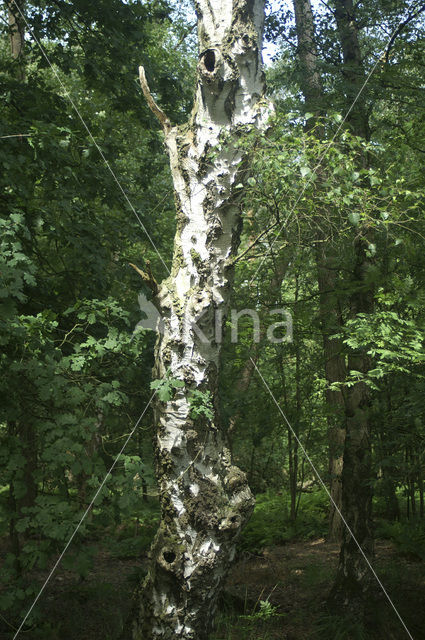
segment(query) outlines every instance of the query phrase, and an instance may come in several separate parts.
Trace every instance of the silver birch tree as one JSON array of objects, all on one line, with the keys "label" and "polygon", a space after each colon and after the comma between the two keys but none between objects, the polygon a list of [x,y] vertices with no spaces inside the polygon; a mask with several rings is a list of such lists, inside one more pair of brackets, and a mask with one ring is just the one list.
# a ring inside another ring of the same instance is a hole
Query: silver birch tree
[{"label": "silver birch tree", "polygon": [[[254,502],[244,473],[232,464],[225,437],[221,431],[218,413],[217,388],[221,337],[230,295],[233,256],[238,245],[241,227],[240,197],[249,154],[240,144],[241,138],[254,128],[263,126],[269,111],[265,101],[261,51],[265,0],[196,0],[199,53],[196,92],[192,114],[187,125],[174,127],[152,97],[142,67],[140,77],[145,98],[163,127],[175,192],[177,223],[171,275],[159,285],[156,298],[163,320],[163,330],[156,347],[155,379],[163,379],[167,376],[184,384],[168,402],[156,401],[155,416],[156,427],[155,450],[161,507],[160,526],[150,552],[150,569],[142,587],[133,628],[133,640],[170,639],[205,640],[210,630],[219,594],[235,553],[236,538],[252,512]],[[190,399],[194,390],[204,394],[204,413],[195,416]]]}]

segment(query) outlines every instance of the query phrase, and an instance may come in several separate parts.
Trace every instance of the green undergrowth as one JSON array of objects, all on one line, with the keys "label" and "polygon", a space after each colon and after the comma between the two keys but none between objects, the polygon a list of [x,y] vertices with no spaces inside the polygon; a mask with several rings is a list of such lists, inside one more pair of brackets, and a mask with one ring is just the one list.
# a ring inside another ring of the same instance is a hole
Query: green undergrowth
[{"label": "green undergrowth", "polygon": [[301,498],[296,519],[292,522],[290,515],[289,497],[287,495],[271,492],[256,495],[256,504],[253,515],[242,533],[239,545],[239,550],[255,553],[266,547],[283,544],[292,540],[307,540],[325,536],[327,532],[328,499],[324,491],[318,490],[311,493],[304,493]]},{"label": "green undergrowth", "polygon": [[231,640],[237,638],[244,638],[244,640],[271,640],[278,637],[275,635],[284,623],[285,614],[279,612],[279,608],[273,605],[268,599],[264,600],[258,600],[251,609],[244,607],[244,613],[237,612],[230,606],[226,606],[224,601],[215,622],[215,630],[212,635],[210,640]]},{"label": "green undergrowth", "polygon": [[383,520],[378,522],[376,528],[376,537],[390,540],[394,543],[397,550],[400,554],[408,558],[425,561],[425,520],[412,519],[408,520],[391,522]]}]

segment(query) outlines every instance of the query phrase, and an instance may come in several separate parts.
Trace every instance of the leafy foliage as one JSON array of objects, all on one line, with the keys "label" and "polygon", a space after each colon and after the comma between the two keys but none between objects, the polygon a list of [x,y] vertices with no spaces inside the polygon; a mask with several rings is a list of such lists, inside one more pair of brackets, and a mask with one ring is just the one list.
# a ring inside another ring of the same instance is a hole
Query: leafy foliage
[{"label": "leafy foliage", "polygon": [[151,389],[155,390],[161,402],[167,402],[171,400],[176,390],[185,386],[184,381],[170,377],[171,373],[171,370],[167,370],[164,378],[152,381],[150,385]]},{"label": "leafy foliage", "polygon": [[189,397],[190,415],[193,419],[196,419],[203,415],[207,420],[213,420],[214,416],[213,406],[212,401],[212,395],[210,391],[203,392],[195,389],[196,390],[191,390]]}]

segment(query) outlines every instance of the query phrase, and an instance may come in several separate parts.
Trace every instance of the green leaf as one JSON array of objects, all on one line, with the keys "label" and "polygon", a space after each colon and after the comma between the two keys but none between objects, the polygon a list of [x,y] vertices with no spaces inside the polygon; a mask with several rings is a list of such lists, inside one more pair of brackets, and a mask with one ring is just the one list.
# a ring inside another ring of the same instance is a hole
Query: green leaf
[{"label": "green leaf", "polygon": [[358,212],[354,211],[355,212],[351,212],[348,214],[348,218],[350,222],[353,226],[358,226],[360,221],[360,215]]}]

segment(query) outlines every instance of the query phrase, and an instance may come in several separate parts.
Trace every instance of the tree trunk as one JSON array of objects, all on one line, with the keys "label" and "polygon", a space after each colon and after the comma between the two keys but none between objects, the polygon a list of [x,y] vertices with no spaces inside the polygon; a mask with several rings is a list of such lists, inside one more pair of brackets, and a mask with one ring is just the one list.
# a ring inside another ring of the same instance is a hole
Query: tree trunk
[{"label": "tree trunk", "polygon": [[247,153],[237,144],[243,134],[262,124],[268,110],[262,99],[264,87],[261,59],[264,0],[197,0],[199,44],[198,85],[193,113],[189,125],[172,128],[166,116],[156,107],[144,82],[144,92],[163,125],[169,154],[177,208],[177,227],[171,276],[162,283],[158,296],[164,327],[156,348],[155,378],[162,379],[167,375],[185,382],[170,401],[156,404],[156,462],[161,504],[161,522],[151,549],[150,571],[141,590],[138,614],[134,624],[133,640],[171,639],[206,640],[211,627],[219,593],[235,553],[236,538],[252,511],[254,502],[244,473],[234,466],[219,423],[218,402],[214,401],[213,420],[205,416],[194,418],[190,404],[190,392],[194,390],[216,394],[222,331],[231,287],[231,259],[238,245],[240,230],[240,209],[238,205],[240,172]]},{"label": "tree trunk", "polygon": [[[372,582],[372,575],[359,549],[358,544],[370,559],[374,552],[374,543],[372,525],[372,485],[370,419],[370,390],[364,382],[359,381],[347,390],[347,410],[346,432],[342,476],[342,513],[356,540],[347,528],[343,528],[343,537],[337,573],[329,601],[338,611],[342,607],[360,617],[363,616]],[[371,289],[365,285],[369,260],[366,255],[366,246],[364,237],[360,236],[356,239],[356,263],[353,275],[353,290],[350,313],[353,318],[359,313],[371,313],[374,298]],[[350,351],[348,358],[348,370],[360,371],[365,376],[370,368],[369,357],[361,351]]]},{"label": "tree trunk", "polygon": [[378,435],[380,447],[380,459],[386,463],[382,465],[382,477],[383,491],[385,498],[386,507],[385,516],[389,521],[399,521],[401,517],[400,508],[396,491],[397,483],[396,479],[399,475],[400,471],[394,461],[394,451],[396,426],[394,423],[394,411],[392,402],[393,388],[391,381],[387,380],[385,397],[386,409],[382,421],[380,421],[380,430]]},{"label": "tree trunk", "polygon": [[[266,333],[266,328],[264,324],[260,326],[258,342],[252,341],[249,352],[250,356],[246,361],[239,375],[239,379],[235,383],[235,388],[237,396],[243,398],[248,391],[255,368],[255,364],[263,348],[263,343]],[[288,254],[279,257],[276,261],[272,277],[270,281],[271,302],[269,304],[273,305],[277,301],[282,304],[281,288],[290,263],[290,256]],[[241,417],[241,412],[242,400],[230,418],[227,434],[230,439],[230,447],[232,444],[232,437],[238,422]]]},{"label": "tree trunk", "polygon": [[311,111],[314,115],[319,115],[323,107],[323,88],[320,70],[318,66],[318,56],[315,41],[315,32],[314,17],[310,0],[293,0],[296,26],[298,49],[298,54],[300,65],[300,83],[307,109]]},{"label": "tree trunk", "polygon": [[[341,323],[336,292],[337,280],[336,266],[332,259],[330,242],[318,237],[317,249],[315,253],[319,294],[319,309],[323,346],[325,378],[328,385],[345,380],[346,370],[341,340],[329,338],[340,330]],[[324,105],[324,95],[315,42],[314,17],[310,0],[293,0],[297,33],[298,51],[301,75],[300,82],[307,110],[319,117]],[[329,411],[328,420],[330,495],[332,499],[329,514],[329,540],[340,541],[342,537],[342,521],[339,514],[342,504],[342,476],[343,456],[346,428],[345,421],[344,398],[341,390],[327,391],[326,396]],[[310,118],[307,123],[309,129],[316,126],[315,118]],[[316,135],[320,136],[324,133],[320,127],[316,129]]]},{"label": "tree trunk", "polygon": [[300,424],[302,413],[301,386],[301,363],[300,342],[301,338],[299,328],[299,316],[298,312],[299,290],[299,273],[296,271],[295,278],[294,305],[293,321],[294,331],[295,363],[295,404],[296,418],[293,425],[294,433],[296,437],[292,438],[292,430],[288,428],[288,443],[290,467],[290,518],[292,522],[295,522],[297,514],[297,498],[298,476],[298,455],[300,428]]},{"label": "tree trunk", "polygon": [[[338,612],[342,606],[359,616],[364,615],[372,584],[370,571],[357,545],[371,558],[374,552],[372,521],[372,485],[370,414],[370,388],[361,380],[347,389],[347,417],[342,479],[342,513],[356,540],[356,544],[348,529],[344,529],[338,569],[329,602],[336,605]],[[363,95],[358,96],[365,77],[360,50],[358,31],[352,0],[335,0],[337,26],[343,54],[344,67],[343,72],[347,80],[346,95],[349,107],[357,100],[350,112],[349,118],[354,134],[369,139],[368,117]],[[352,293],[350,297],[350,315],[353,319],[359,314],[370,314],[373,310],[373,286],[369,280],[370,260],[367,253],[369,229],[362,227],[354,241],[355,261],[353,271]],[[370,368],[370,359],[366,353],[351,351],[348,356],[348,370],[354,370],[366,375]],[[367,156],[361,162],[367,165]]]},{"label": "tree trunk", "polygon": [[406,457],[408,473],[408,483],[410,498],[412,517],[414,518],[416,515],[416,508],[415,485],[415,478],[416,474],[415,467],[415,463],[413,455],[411,446],[407,446],[406,451]]},{"label": "tree trunk", "polygon": [[417,467],[417,479],[419,494],[419,515],[421,519],[424,517],[424,490],[423,473],[421,457],[421,453],[418,453],[415,458]]},{"label": "tree trunk", "polygon": [[[338,301],[336,293],[337,281],[337,274],[336,267],[329,255],[329,248],[320,243],[316,253],[316,259],[319,294],[319,310],[323,343],[325,377],[328,385],[344,381],[346,376],[346,367],[343,346],[340,339],[331,337],[340,331],[342,322],[338,307]],[[341,542],[343,532],[343,523],[339,512],[342,508],[342,478],[343,460],[346,431],[345,400],[342,389],[333,390],[327,389],[326,395],[328,414],[329,469],[331,501],[329,519],[329,540]]]},{"label": "tree trunk", "polygon": [[25,0],[7,0],[7,5],[9,29],[10,52],[16,66],[16,78],[20,80],[25,80],[25,69],[23,57],[24,55],[24,47],[25,25],[22,15],[24,12]]},{"label": "tree trunk", "polygon": [[346,101],[349,107],[353,106],[348,116],[347,120],[351,125],[355,135],[362,137],[366,140],[370,140],[370,134],[369,119],[364,99],[364,94],[358,95],[365,79],[365,76],[358,35],[358,27],[355,15],[355,11],[352,0],[335,0],[335,16],[337,24],[337,28],[343,56],[343,75],[346,81],[344,86],[346,95]]}]

